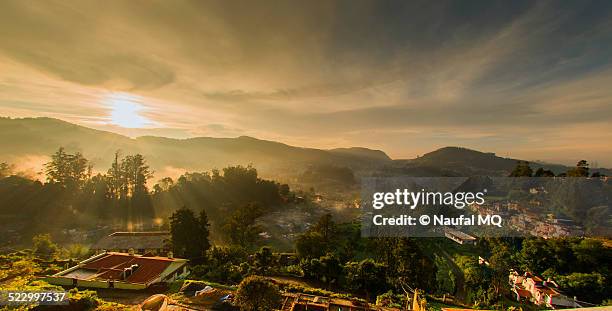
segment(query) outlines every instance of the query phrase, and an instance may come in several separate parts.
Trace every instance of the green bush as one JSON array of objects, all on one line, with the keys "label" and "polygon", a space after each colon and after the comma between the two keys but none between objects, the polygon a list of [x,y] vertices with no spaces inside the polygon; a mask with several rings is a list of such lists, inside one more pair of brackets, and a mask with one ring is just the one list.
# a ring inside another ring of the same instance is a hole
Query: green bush
[{"label": "green bush", "polygon": [[241,282],[236,293],[235,303],[239,306],[241,310],[254,311],[272,310],[278,307],[282,301],[282,297],[278,287],[268,279],[258,276],[249,276]]}]

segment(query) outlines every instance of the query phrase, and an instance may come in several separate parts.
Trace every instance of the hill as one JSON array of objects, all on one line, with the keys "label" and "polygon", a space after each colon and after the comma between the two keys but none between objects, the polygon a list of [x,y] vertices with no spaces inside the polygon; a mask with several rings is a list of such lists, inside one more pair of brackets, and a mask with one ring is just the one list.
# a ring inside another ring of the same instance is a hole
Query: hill
[{"label": "hill", "polygon": [[[394,160],[394,167],[395,169],[409,175],[418,176],[471,176],[476,175],[507,176],[521,159],[507,158],[498,156],[494,153],[478,151],[460,147],[444,147],[428,153],[415,159],[407,160]],[[571,168],[563,165],[538,162],[531,162],[530,165],[534,171],[541,167],[545,169],[551,170],[556,174],[564,172]],[[604,174],[609,175],[612,171],[608,169],[596,169]]]},{"label": "hill", "polygon": [[459,147],[445,147],[426,154],[412,161],[412,164],[418,166],[430,166],[447,169],[458,172],[462,175],[468,173],[500,175],[510,171],[516,166],[517,160],[497,156],[493,153],[482,152]]},{"label": "hill", "polygon": [[[265,176],[285,180],[295,178],[308,169],[314,167],[338,166],[351,168],[357,176],[371,175],[452,176],[489,175],[496,176],[504,176],[514,168],[518,159],[499,157],[492,153],[482,152],[459,147],[446,147],[433,151],[415,159],[405,160],[393,160],[383,151],[357,147],[325,150],[321,149],[297,147],[278,142],[263,140],[246,136],[231,138],[200,137],[185,139],[179,139],[149,136],[131,138],[117,134],[93,129],[52,118],[0,118],[0,162],[9,162],[21,167],[27,167],[28,162],[37,162],[30,165],[40,167],[58,147],[63,146],[70,152],[79,151],[94,163],[94,170],[106,171],[114,156],[115,151],[119,150],[123,154],[142,153],[156,173],[156,179],[165,176],[177,176],[186,171],[203,171],[233,165],[253,165]],[[544,167],[558,173],[567,171],[568,167],[562,165],[542,163],[531,163],[532,168]],[[599,169],[603,174],[612,175],[612,171],[608,169]]]},{"label": "hill", "polygon": [[145,156],[158,177],[166,175],[172,172],[201,171],[233,165],[253,165],[265,175],[283,175],[300,171],[311,165],[333,165],[349,167],[356,170],[376,167],[390,161],[389,157],[381,151],[362,148],[352,148],[328,150],[296,147],[277,142],[262,140],[245,136],[234,138],[223,138],[201,137],[185,139],[178,139],[148,136],[140,137],[134,139],[113,133],[92,129],[51,118],[26,118],[20,119],[0,118],[0,161],[7,161],[11,163],[19,164],[26,159],[37,159],[52,154],[60,145],[71,151],[80,151],[95,164],[94,170],[106,170],[110,165],[116,150],[120,150],[122,154],[141,153]]},{"label": "hill", "polygon": [[330,149],[329,151],[336,154],[347,155],[351,155],[357,157],[366,158],[371,159],[377,161],[390,161],[391,159],[387,154],[380,150],[374,150],[366,148],[358,147],[354,147],[350,148],[340,148]]}]

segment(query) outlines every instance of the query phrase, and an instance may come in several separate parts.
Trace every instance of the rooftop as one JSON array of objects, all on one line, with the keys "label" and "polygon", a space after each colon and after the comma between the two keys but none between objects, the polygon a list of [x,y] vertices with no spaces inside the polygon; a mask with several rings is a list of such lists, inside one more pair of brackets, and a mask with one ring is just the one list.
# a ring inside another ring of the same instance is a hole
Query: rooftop
[{"label": "rooftop", "polygon": [[[131,255],[123,253],[108,252],[91,258],[80,263],[77,267],[66,270],[55,275],[57,276],[85,280],[120,280],[131,283],[148,283],[158,277],[172,262],[187,262],[183,259],[160,257],[148,257],[136,255]],[[122,272],[134,265],[138,265],[127,278],[122,279]]]},{"label": "rooftop", "polygon": [[530,292],[526,290],[521,288],[517,288],[517,294],[522,298],[530,298],[532,297],[531,292]]},{"label": "rooftop", "polygon": [[132,248],[136,250],[139,249],[162,249],[166,247],[167,241],[169,241],[171,237],[170,233],[166,231],[153,231],[149,232],[115,232],[101,239],[90,248],[95,249],[104,249],[111,250],[128,249]]},{"label": "rooftop", "polygon": [[450,234],[458,238],[463,240],[467,240],[471,241],[476,240],[476,238],[468,234],[455,229],[449,228],[448,227],[444,229],[445,233],[446,233]]}]

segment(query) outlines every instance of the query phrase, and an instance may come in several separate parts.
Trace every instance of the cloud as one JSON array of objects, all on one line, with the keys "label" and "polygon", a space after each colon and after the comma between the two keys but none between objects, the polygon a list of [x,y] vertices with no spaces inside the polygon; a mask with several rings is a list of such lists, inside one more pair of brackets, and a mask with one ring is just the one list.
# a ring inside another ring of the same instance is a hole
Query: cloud
[{"label": "cloud", "polygon": [[[240,3],[229,1],[109,1],[53,1],[37,2],[12,0],[0,2],[0,108],[11,116],[52,116],[129,135],[154,134],[182,137],[197,135],[228,136],[246,135],[317,147],[335,147],[339,145],[361,145],[388,150],[395,156],[409,157],[435,146],[463,144],[470,147],[523,152],[525,157],[545,155],[543,137],[550,141],[599,150],[591,155],[602,162],[611,154],[585,139],[572,134],[580,127],[602,130],[596,137],[610,138],[610,93],[612,54],[612,4],[594,1],[569,2],[493,1],[434,1],[387,2],[381,1],[264,1]],[[113,92],[129,92],[142,99],[143,117],[155,123],[157,128],[127,130],[109,123],[110,110],[101,99]],[[566,153],[567,160],[580,156],[578,147]]]},{"label": "cloud", "polygon": [[[159,57],[141,49],[147,46],[139,46],[140,40],[134,37],[132,42],[123,25],[114,21],[111,14],[104,9],[93,5],[78,6],[74,4],[51,1],[43,3],[29,3],[18,1],[8,1],[3,4],[3,9],[0,14],[0,27],[5,30],[0,41],[0,46],[4,55],[67,81],[75,82],[80,84],[102,86],[127,90],[157,88],[173,82],[175,78],[171,68]],[[111,19],[105,20],[105,15]]]}]

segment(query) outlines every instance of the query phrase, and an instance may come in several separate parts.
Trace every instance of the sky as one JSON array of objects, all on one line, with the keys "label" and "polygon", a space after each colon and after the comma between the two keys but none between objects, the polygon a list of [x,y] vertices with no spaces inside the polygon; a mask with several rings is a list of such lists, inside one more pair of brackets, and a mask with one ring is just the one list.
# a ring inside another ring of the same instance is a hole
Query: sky
[{"label": "sky", "polygon": [[231,137],[246,135],[304,147],[326,148],[358,146],[384,150],[393,158],[412,158],[443,146],[461,146],[511,157],[569,164],[585,158],[597,166],[612,166],[612,2],[608,1],[198,1],[35,1],[5,0],[0,2],[0,116],[21,117],[49,116],[86,126],[132,136],[151,135],[181,138],[200,136]]}]

